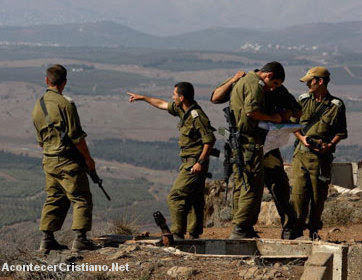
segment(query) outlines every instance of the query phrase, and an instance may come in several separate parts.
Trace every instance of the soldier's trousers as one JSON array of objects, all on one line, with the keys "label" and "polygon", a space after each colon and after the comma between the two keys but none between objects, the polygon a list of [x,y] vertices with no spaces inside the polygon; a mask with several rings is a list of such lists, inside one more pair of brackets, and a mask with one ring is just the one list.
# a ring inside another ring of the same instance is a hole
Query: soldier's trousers
[{"label": "soldier's trousers", "polygon": [[275,149],[267,153],[264,157],[264,170],[265,184],[267,188],[271,194],[275,203],[278,213],[280,217],[282,227],[293,227],[295,223],[295,214],[293,209],[290,203],[290,186],[288,177],[285,171],[281,154],[279,149]]},{"label": "soldier's trousers", "polygon": [[194,165],[196,161],[195,157],[184,159],[180,167],[180,171],[176,179],[168,196],[168,204],[171,217],[171,232],[180,235],[184,235],[187,231],[194,235],[200,235],[203,231],[203,220],[205,200],[204,199],[205,175],[207,172],[207,167],[199,174],[193,174],[188,169]]},{"label": "soldier's trousers", "polygon": [[264,184],[263,155],[263,150],[261,145],[256,145],[244,144],[242,147],[242,152],[245,165],[243,169],[242,177],[239,176],[238,169],[236,164],[233,165],[234,178],[233,207],[233,223],[242,227],[248,228],[254,226],[257,222],[261,204],[263,192]]},{"label": "soldier's trousers", "polygon": [[71,203],[73,206],[73,218],[72,229],[89,231],[91,229],[92,221],[92,196],[89,188],[89,184],[87,176],[84,170],[75,161],[62,157],[43,157],[43,168],[46,178],[46,189],[47,197],[43,206],[40,223],[40,231],[57,231],[61,229]]},{"label": "soldier's trousers", "polygon": [[297,217],[296,229],[302,230],[306,227],[305,223],[309,213],[309,223],[307,227],[312,231],[321,229],[323,224],[321,220],[322,213],[324,208],[324,204],[328,194],[328,188],[331,178],[331,171],[333,156],[331,155],[319,156],[313,153],[305,151],[297,151],[294,155],[292,163],[293,178],[291,202]]}]

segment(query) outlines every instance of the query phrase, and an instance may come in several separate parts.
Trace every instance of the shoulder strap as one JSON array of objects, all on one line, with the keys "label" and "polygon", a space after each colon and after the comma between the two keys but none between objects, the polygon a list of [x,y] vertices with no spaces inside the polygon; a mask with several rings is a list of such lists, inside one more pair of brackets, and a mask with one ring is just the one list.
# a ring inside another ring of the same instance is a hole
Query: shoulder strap
[{"label": "shoulder strap", "polygon": [[45,104],[44,97],[43,95],[40,99],[40,105],[42,110],[45,117],[45,121],[46,121],[48,127],[52,128],[54,127],[54,123],[51,119],[49,115]]},{"label": "shoulder strap", "polygon": [[[42,110],[45,117],[45,121],[46,121],[48,127],[50,128],[54,128],[54,123],[51,119],[48,113],[48,111],[45,104],[44,97],[43,95],[40,99],[40,105]],[[67,128],[65,131],[61,131],[61,135],[60,136],[62,141],[64,139],[67,133]]]},{"label": "shoulder strap", "polygon": [[330,102],[333,104],[337,106],[337,107],[341,107],[343,104],[340,100],[336,99],[334,99]]},{"label": "shoulder strap", "polygon": [[[323,104],[319,110],[312,116],[309,122],[301,131],[302,135],[304,135],[305,137],[306,134],[313,125],[320,120],[320,118],[329,106],[325,104]],[[296,148],[299,142],[300,142],[298,138],[297,137],[294,143],[294,149]]]},{"label": "shoulder strap", "polygon": [[191,114],[193,119],[197,118],[196,117],[195,113],[197,114],[197,115],[198,117],[198,113],[196,111],[194,112],[196,113],[191,112],[193,111],[196,109],[201,109],[201,107],[196,103],[190,107],[185,113],[182,117],[180,122],[181,126],[182,126],[189,115]]},{"label": "shoulder strap", "polygon": [[316,112],[312,116],[308,124],[301,130],[303,135],[305,135],[309,130],[312,126],[320,120],[320,118],[329,106],[325,104],[323,104],[320,109]]}]

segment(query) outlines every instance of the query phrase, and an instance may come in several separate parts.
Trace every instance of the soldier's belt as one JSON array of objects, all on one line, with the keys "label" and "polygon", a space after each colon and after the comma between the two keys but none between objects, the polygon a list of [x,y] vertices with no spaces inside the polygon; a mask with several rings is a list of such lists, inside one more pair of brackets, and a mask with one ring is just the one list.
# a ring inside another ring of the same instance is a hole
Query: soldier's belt
[{"label": "soldier's belt", "polygon": [[184,163],[191,162],[196,163],[197,159],[197,158],[192,156],[188,156],[186,157],[181,157],[181,161]]},{"label": "soldier's belt", "polygon": [[44,156],[49,157],[58,157],[69,158],[74,157],[74,153],[70,152],[72,151],[66,151],[68,152],[64,152],[56,154],[51,154],[43,153]]}]

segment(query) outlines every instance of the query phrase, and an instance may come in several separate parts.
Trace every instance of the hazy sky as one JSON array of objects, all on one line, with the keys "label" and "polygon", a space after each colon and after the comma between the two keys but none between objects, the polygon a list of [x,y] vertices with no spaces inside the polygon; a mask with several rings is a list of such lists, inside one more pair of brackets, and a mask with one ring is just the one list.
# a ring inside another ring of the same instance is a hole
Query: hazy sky
[{"label": "hazy sky", "polygon": [[29,25],[50,23],[55,24],[109,20],[124,24],[141,31],[157,35],[167,35],[183,33],[213,27],[277,28],[281,28],[293,25],[315,22],[333,22],[362,20],[362,0],[356,0],[258,0],[101,0],[0,0],[0,25]]}]

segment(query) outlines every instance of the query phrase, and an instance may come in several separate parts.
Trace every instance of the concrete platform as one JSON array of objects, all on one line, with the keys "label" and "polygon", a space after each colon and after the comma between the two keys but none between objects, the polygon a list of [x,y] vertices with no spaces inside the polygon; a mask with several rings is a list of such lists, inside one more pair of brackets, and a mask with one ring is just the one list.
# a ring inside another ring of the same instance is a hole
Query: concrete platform
[{"label": "concrete platform", "polygon": [[[308,259],[305,270],[307,274],[305,280],[309,277],[314,268],[322,278],[316,275],[314,279],[324,279],[343,280],[347,279],[347,266],[348,246],[318,241],[286,240],[264,239],[222,240],[210,239],[201,239],[199,240],[184,240],[175,242],[175,248],[187,253],[193,253],[193,254],[216,257],[233,257],[248,258],[252,257],[271,262],[289,262],[292,260],[299,260],[304,262]],[[330,261],[321,261],[321,255]]]},{"label": "concrete platform", "polygon": [[[287,264],[291,262],[306,266],[305,267],[302,279],[313,280],[311,279],[324,280],[346,280],[348,269],[348,246],[320,241],[294,240],[266,239],[243,239],[239,240],[219,239],[199,239],[195,240],[183,240],[174,242],[174,248],[168,248],[176,254],[195,255],[202,257],[212,257],[240,259],[245,259],[249,260],[256,265],[272,264],[277,262]],[[97,241],[103,243],[104,246],[112,246],[120,244],[144,244],[156,246],[162,246],[161,238],[154,237],[137,240],[131,240],[131,236],[125,236],[109,235],[100,237]]]}]

